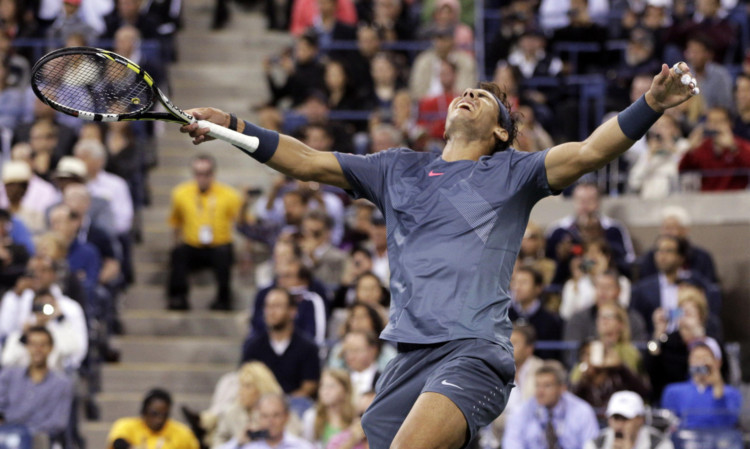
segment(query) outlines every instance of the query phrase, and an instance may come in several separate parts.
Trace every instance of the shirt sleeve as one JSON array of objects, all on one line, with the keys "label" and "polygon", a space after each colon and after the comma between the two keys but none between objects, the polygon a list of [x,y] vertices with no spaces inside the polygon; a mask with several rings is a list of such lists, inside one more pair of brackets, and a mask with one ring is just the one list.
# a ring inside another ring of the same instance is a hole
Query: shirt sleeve
[{"label": "shirt sleeve", "polygon": [[537,201],[547,196],[560,194],[560,192],[551,188],[548,181],[545,160],[549,149],[543,151],[531,153],[512,150],[510,163],[511,176],[509,181],[513,189],[528,189],[532,198]]},{"label": "shirt sleeve", "polygon": [[376,204],[381,211],[384,210],[382,200],[386,192],[386,179],[388,169],[401,150],[393,149],[372,154],[364,155],[356,155],[334,152],[334,153],[351,188],[351,192],[356,199],[364,198],[369,200]]}]

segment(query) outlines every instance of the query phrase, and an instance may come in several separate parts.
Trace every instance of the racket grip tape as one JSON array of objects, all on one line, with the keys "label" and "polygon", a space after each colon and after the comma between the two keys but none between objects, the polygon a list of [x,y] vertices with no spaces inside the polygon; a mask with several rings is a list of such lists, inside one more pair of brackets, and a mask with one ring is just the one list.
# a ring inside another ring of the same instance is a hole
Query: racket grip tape
[{"label": "racket grip tape", "polygon": [[251,136],[235,131],[229,129],[217,124],[215,124],[205,120],[198,120],[197,123],[200,128],[209,128],[208,136],[227,142],[235,146],[252,157],[255,157],[254,153],[258,148],[260,144],[259,138],[255,136]]}]

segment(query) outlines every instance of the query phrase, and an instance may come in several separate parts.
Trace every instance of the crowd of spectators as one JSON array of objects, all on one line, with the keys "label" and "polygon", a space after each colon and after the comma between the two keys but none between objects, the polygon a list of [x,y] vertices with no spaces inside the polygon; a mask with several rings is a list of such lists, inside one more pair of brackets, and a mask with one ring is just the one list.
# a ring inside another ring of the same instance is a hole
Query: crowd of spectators
[{"label": "crowd of spectators", "polygon": [[147,178],[148,170],[156,164],[155,140],[158,129],[153,124],[89,123],[58,113],[35,98],[30,86],[30,67],[43,53],[60,47],[86,45],[114,49],[161,79],[167,79],[169,66],[177,57],[174,40],[179,25],[180,1],[176,0],[69,0],[47,1],[3,0],[0,4],[0,179],[0,263],[0,423],[6,426],[24,426],[35,447],[84,447],[77,424],[81,410],[88,419],[97,419],[100,414],[93,396],[99,391],[102,363],[118,361],[119,353],[111,344],[111,336],[122,331],[117,309],[125,291],[135,280],[131,250],[140,238],[140,210],[150,202]]},{"label": "crowd of spectators", "polygon": [[[522,130],[513,147],[534,152],[580,136],[604,119],[581,104],[585,84],[605,83],[605,110],[617,111],[644,93],[661,62],[688,61],[701,87],[701,95],[668,113],[619,161],[606,169],[607,192],[657,198],[687,190],[747,190],[750,170],[750,60],[739,7],[726,7],[718,0],[674,1],[498,0],[486,2],[485,9],[500,13],[487,21],[483,43],[484,65],[477,63],[472,1],[332,0],[266,0],[269,28],[289,31],[294,45],[263,62],[270,101],[255,106],[259,125],[293,135],[316,149],[366,154],[404,145],[419,151],[441,151],[447,105],[461,90],[489,77],[506,90]],[[164,80],[178,54],[173,40],[179,25],[179,1],[116,0],[41,2],[0,0],[0,148],[3,152],[0,224],[2,370],[0,374],[0,419],[6,424],[23,424],[40,439],[74,445],[73,383],[85,380],[99,359],[117,359],[107,337],[119,331],[117,298],[134,280],[131,251],[139,236],[138,211],[149,204],[148,170],[156,164],[155,125],[139,123],[86,124],[58,114],[33,98],[28,85],[29,66],[42,49],[91,44],[113,48]],[[148,392],[139,416],[118,421],[109,435],[112,449],[155,444],[165,449],[224,448],[367,448],[359,418],[372,399],[377,379],[397,350],[377,337],[389,322],[389,273],[386,221],[374,205],[327,186],[280,177],[267,189],[242,191],[220,182],[220,168],[211,156],[199,155],[190,162],[193,178],[174,188],[168,223],[176,234],[164,296],[167,309],[188,311],[190,270],[212,268],[216,279],[215,311],[237,309],[230,280],[236,254],[259,246],[272,256],[255,264],[255,286],[246,341],[238,350],[239,368],[220,379],[209,410],[182,409],[193,435],[170,418],[172,399],[165,390]],[[510,286],[516,380],[505,413],[473,442],[487,448],[671,447],[659,430],[645,425],[646,405],[670,410],[684,429],[737,429],[742,398],[732,386],[721,324],[721,289],[710,251],[689,241],[689,218],[683,209],[665,207],[659,237],[645,253],[636,254],[626,225],[601,213],[601,185],[584,181],[571,190],[573,212],[545,229],[529,222]],[[235,245],[235,231],[253,246]],[[222,27],[227,19],[220,14],[213,26]]]}]

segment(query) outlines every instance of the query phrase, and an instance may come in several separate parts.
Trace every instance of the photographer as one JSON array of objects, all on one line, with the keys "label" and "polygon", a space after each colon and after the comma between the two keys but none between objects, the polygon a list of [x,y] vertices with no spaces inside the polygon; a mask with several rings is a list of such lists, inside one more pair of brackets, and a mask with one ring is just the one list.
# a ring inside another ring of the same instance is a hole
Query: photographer
[{"label": "photographer", "polygon": [[282,394],[270,393],[261,397],[258,403],[259,418],[257,427],[249,423],[246,432],[238,438],[234,438],[220,447],[220,449],[269,449],[273,448],[294,449],[314,449],[313,445],[305,440],[292,435],[285,430],[291,416],[288,402]]},{"label": "photographer", "polygon": [[720,370],[722,358],[718,346],[707,343],[694,344],[689,354],[689,363],[690,381],[676,383],[668,385],[664,392],[662,399],[662,406],[674,412],[681,420],[680,427],[684,429],[704,429],[733,428],[737,426],[742,404],[742,397],[738,390],[731,386],[725,385]]},{"label": "photographer", "polygon": [[648,151],[642,152],[629,172],[628,179],[628,186],[629,190],[640,195],[643,199],[652,199],[663,198],[677,191],[679,183],[678,170],[679,161],[689,146],[688,141],[681,136],[678,124],[672,116],[665,114],[654,124],[646,136]]},{"label": "photographer", "polygon": [[31,311],[23,326],[23,330],[17,330],[8,335],[2,353],[2,366],[28,366],[30,362],[29,354],[25,346],[27,341],[29,329],[36,326],[41,326],[47,329],[54,339],[55,343],[47,361],[49,368],[70,373],[78,369],[86,356],[88,348],[88,333],[82,308],[74,301],[62,296],[59,301],[51,291],[45,289],[37,292],[30,307]]}]

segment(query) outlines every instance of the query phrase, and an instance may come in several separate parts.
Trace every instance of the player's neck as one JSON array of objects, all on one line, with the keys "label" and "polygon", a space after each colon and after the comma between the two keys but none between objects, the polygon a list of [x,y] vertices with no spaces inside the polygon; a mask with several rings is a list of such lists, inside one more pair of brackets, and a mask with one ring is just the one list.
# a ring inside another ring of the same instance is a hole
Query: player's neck
[{"label": "player's neck", "polygon": [[490,140],[480,139],[463,133],[453,135],[448,141],[442,153],[442,159],[448,162],[463,160],[472,160],[477,161],[481,156],[489,155],[494,144],[494,139]]}]

